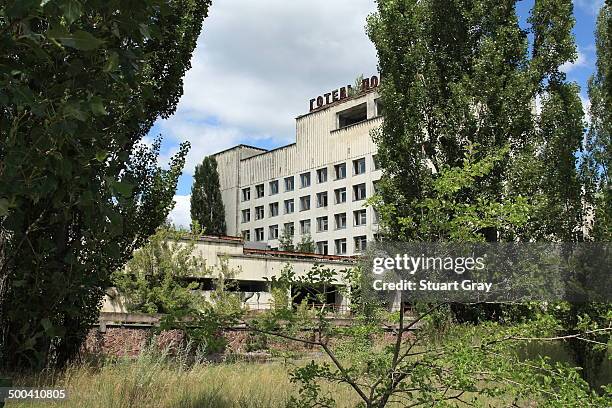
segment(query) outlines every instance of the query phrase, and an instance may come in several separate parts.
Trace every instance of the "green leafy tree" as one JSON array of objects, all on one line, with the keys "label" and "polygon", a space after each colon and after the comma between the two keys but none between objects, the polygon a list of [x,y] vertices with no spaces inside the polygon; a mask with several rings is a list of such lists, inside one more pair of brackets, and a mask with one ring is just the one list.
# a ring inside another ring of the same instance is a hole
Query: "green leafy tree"
[{"label": "green leafy tree", "polygon": [[215,158],[211,156],[207,156],[203,160],[201,164],[196,166],[194,177],[194,182],[191,192],[191,218],[198,222],[204,233],[215,235],[226,235],[226,230],[225,211],[220,190],[219,175],[217,169],[217,164]]},{"label": "green leafy tree", "polygon": [[593,228],[592,239],[599,241],[610,241],[612,234],[612,198],[610,169],[612,160],[611,150],[612,142],[612,5],[608,4],[601,9],[597,20],[596,37],[597,62],[595,75],[589,79],[588,89],[590,104],[590,124],[586,139],[586,150],[582,164],[582,171],[587,181],[586,188],[586,200],[591,206],[593,211],[590,215],[593,222]]},{"label": "green leafy tree", "polygon": [[315,244],[310,234],[305,234],[303,235],[302,235],[299,242],[297,243],[295,248],[297,252],[310,253],[314,253],[315,251]]},{"label": "green leafy tree", "polygon": [[[171,228],[165,227],[159,229],[142,248],[136,251],[133,258],[122,268],[113,273],[113,282],[118,291],[119,301],[125,304],[129,311],[162,314],[158,330],[178,329],[184,331],[192,351],[207,354],[222,352],[227,344],[222,330],[238,323],[244,312],[239,294],[232,290],[236,271],[230,268],[227,259],[222,259],[219,266],[207,266],[201,255],[195,255],[196,240],[198,232],[192,234]],[[200,289],[197,278],[212,278],[214,288],[207,299]]]},{"label": "green leafy tree", "polygon": [[[551,407],[584,405],[605,406],[610,404],[609,389],[600,396],[581,378],[577,369],[542,358],[524,359],[519,352],[526,342],[537,341],[548,343],[582,339],[610,332],[610,327],[593,328],[583,325],[581,332],[563,335],[564,326],[542,307],[536,307],[532,316],[526,316],[521,323],[484,322],[478,325],[440,324],[448,315],[450,304],[414,305],[415,314],[408,314],[400,297],[398,312],[389,315],[384,301],[367,290],[368,281],[357,271],[335,271],[315,266],[310,272],[299,276],[290,270],[284,269],[280,277],[273,277],[271,282],[284,287],[334,287],[340,275],[359,295],[351,297],[353,317],[349,325],[337,326],[329,317],[332,307],[325,304],[326,293],[313,291],[309,293],[321,307],[314,308],[309,319],[300,319],[289,309],[271,311],[261,318],[250,322],[248,327],[254,332],[320,348],[328,359],[315,361],[292,370],[291,381],[300,385],[299,393],[291,399],[287,407],[336,407],[337,403],[333,394],[324,392],[323,384],[339,383],[351,388],[360,399],[360,407],[379,408],[390,406],[520,406],[534,404]],[[475,159],[479,154],[473,148],[466,151],[463,164],[459,167],[443,167],[420,208],[426,220],[433,223],[432,232],[466,241],[483,241],[482,223],[505,231],[521,227],[533,209],[520,199],[508,198],[498,202],[464,204],[457,200],[483,177],[495,169],[495,162],[506,156],[503,148],[495,156]],[[383,341],[385,328],[391,330],[392,340]],[[295,324],[299,324],[301,331],[294,331]]]},{"label": "green leafy tree", "polygon": [[[192,234],[170,228],[160,228],[143,247],[136,251],[133,257],[126,265],[113,273],[113,282],[118,291],[119,299],[129,311],[162,314],[159,330],[179,329],[184,331],[190,343],[196,350],[207,354],[224,351],[226,343],[222,330],[237,323],[243,312],[241,300],[237,292],[231,291],[237,271],[230,268],[227,259],[223,259],[218,267],[207,266],[205,260],[195,253],[197,233]],[[207,299],[200,288],[197,278],[212,278],[214,288]]]},{"label": "green leafy tree", "polygon": [[239,270],[231,269],[227,258],[222,258],[220,264],[206,269],[207,273],[211,276],[214,287],[208,299],[202,299],[202,292],[193,292],[192,294],[196,307],[177,309],[163,317],[160,326],[160,330],[173,329],[179,329],[184,331],[189,339],[199,351],[206,355],[223,352],[227,344],[223,331],[230,327],[236,326],[244,315],[245,310],[242,305],[242,299],[237,291],[235,278]]},{"label": "green leafy tree", "polygon": [[[590,104],[590,119],[589,128],[585,138],[585,150],[582,156],[580,169],[584,187],[584,200],[589,211],[587,216],[590,229],[587,239],[596,242],[609,242],[612,237],[612,197],[610,173],[612,137],[612,5],[608,3],[599,12],[595,34],[597,56],[596,73],[589,79],[588,90]],[[594,330],[610,326],[612,319],[609,303],[591,303],[561,305],[558,314],[567,332],[572,334],[586,330]],[[599,370],[607,366],[609,355],[606,345],[610,340],[610,334],[597,332],[589,337],[590,342],[569,341],[568,345],[576,360],[583,368],[582,376],[592,382],[598,380]]]},{"label": "green leafy tree", "polygon": [[293,234],[290,234],[288,230],[284,229],[283,228],[283,232],[279,238],[279,249],[282,251],[295,251],[294,236]]},{"label": "green leafy tree", "polygon": [[197,310],[201,305],[202,297],[194,292],[200,285],[196,282],[191,282],[189,278],[208,276],[209,272],[203,260],[194,255],[195,241],[183,232],[162,228],[154,234],[142,248],[138,249],[124,267],[114,272],[112,280],[128,310],[134,312],[171,314],[186,310]]},{"label": "green leafy tree", "polygon": [[188,146],[183,144],[167,169],[158,168],[159,141],[150,149],[138,144],[159,117],[166,118],[174,112],[182,90],[182,77],[190,65],[191,55],[209,6],[209,0],[147,0],[139,2],[83,0],[33,1],[9,0],[0,5],[0,157],[0,318],[0,363],[11,368],[38,368],[64,364],[76,355],[89,328],[97,319],[99,305],[112,272],[121,267],[165,219],[173,204],[172,200]]},{"label": "green leafy tree", "polygon": [[[398,222],[399,233],[404,235],[415,230],[419,236],[431,241],[446,239],[461,242],[481,242],[487,240],[482,231],[492,228],[510,235],[520,230],[529,220],[535,208],[523,196],[509,197],[494,202],[488,193],[477,190],[482,179],[486,179],[507,153],[508,148],[501,148],[496,152],[479,160],[478,146],[468,144],[461,167],[449,167],[444,165],[425,192],[426,197],[414,204],[417,216],[396,217],[396,206],[384,202],[381,196],[376,195],[369,199],[369,203],[378,208],[381,224],[385,229],[391,222]],[[466,196],[470,197],[471,201],[465,202]]]},{"label": "green leafy tree", "polygon": [[[488,176],[476,180],[473,190],[465,191],[461,199],[465,203],[474,203],[476,191],[482,197],[494,201],[510,196],[528,197],[539,206],[531,222],[521,231],[500,231],[493,227],[484,227],[479,233],[489,241],[515,239],[517,234],[525,238],[579,239],[577,232],[582,221],[581,190],[576,169],[575,153],[579,150],[583,132],[582,113],[577,86],[566,82],[559,66],[576,58],[576,51],[571,29],[574,23],[571,0],[536,0],[529,20],[534,37],[533,54],[529,56],[528,33],[519,26],[514,0],[493,3],[479,0],[469,2],[433,0],[423,1],[404,0],[390,1],[378,1],[378,11],[368,19],[368,33],[377,48],[382,82],[380,90],[385,110],[385,122],[373,135],[384,172],[380,191],[384,202],[395,205],[395,218],[413,218],[410,228],[396,221],[389,224],[391,237],[412,240],[448,239],[448,236],[424,236],[418,208],[432,189],[432,183],[445,166],[460,167],[467,145],[479,146],[476,161],[496,154],[506,147],[504,160],[496,161]],[[541,115],[535,106],[542,100]]]},{"label": "green leafy tree", "polygon": [[[575,43],[571,31],[574,24],[570,0],[535,0],[528,22],[529,30],[519,28],[514,0],[499,2],[407,1],[379,1],[378,13],[369,19],[368,31],[378,51],[381,74],[385,79],[380,89],[386,114],[384,124],[374,135],[384,173],[379,201],[374,203],[386,219],[385,224],[392,239],[429,241],[514,240],[581,241],[589,237],[585,224],[589,212],[586,204],[606,195],[595,192],[605,173],[604,157],[609,157],[609,133],[602,132],[604,120],[591,127],[586,146],[586,164],[578,171],[585,125],[577,85],[567,82],[560,66],[576,59]],[[607,66],[605,28],[598,28],[599,48],[598,73],[590,86],[592,98],[603,94]],[[562,305],[565,315],[562,321],[568,336],[585,329],[577,323],[585,318],[584,307]],[[598,305],[589,320],[597,319],[599,327],[606,326],[609,305]],[[477,317],[491,309],[500,313],[502,305],[484,305],[470,309]],[[605,116],[609,110],[598,99],[591,104]],[[458,171],[463,179],[445,169],[460,168],[461,159],[468,165]],[[476,147],[477,152],[464,160],[462,150]],[[601,220],[605,219],[604,200],[597,205]],[[441,183],[450,183],[454,190],[440,190]],[[606,343],[608,335],[598,332],[600,336],[595,341]],[[529,54],[528,33],[533,34],[533,48]],[[605,226],[605,222],[596,222],[594,234]],[[599,25],[606,25],[606,14],[603,10]],[[517,315],[529,312],[524,308],[518,308]]]}]

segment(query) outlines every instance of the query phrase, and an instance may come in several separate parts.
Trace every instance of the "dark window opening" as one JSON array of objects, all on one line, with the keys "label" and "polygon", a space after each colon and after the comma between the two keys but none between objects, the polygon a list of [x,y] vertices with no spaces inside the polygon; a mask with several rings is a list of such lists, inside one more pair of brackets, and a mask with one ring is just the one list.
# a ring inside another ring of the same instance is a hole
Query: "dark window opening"
[{"label": "dark window opening", "polygon": [[267,282],[261,281],[239,280],[241,281],[234,281],[232,286],[233,286],[233,290],[240,292],[268,292]]},{"label": "dark window opening", "polygon": [[333,285],[318,285],[316,286],[292,286],[291,293],[294,305],[299,305],[304,301],[309,305],[322,305],[320,304],[332,305],[336,304],[338,289]]},{"label": "dark window opening", "polygon": [[367,120],[367,104],[363,103],[354,107],[338,113],[338,127],[343,128]]},{"label": "dark window opening", "polygon": [[[241,292],[245,293],[252,292],[268,292],[268,285],[266,281],[244,280],[227,279],[224,283],[224,290],[231,292]],[[215,290],[218,284],[215,279],[209,278],[202,278],[190,277],[185,279],[185,284],[189,284],[196,282],[198,285],[197,289],[204,291],[211,291]]]}]

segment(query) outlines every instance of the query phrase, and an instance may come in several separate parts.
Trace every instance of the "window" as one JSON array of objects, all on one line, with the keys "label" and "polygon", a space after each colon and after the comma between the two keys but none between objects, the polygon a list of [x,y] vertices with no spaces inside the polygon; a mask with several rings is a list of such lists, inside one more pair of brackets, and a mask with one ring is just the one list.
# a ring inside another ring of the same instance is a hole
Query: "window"
[{"label": "window", "polygon": [[258,241],[263,241],[264,239],[264,229],[262,228],[256,228],[255,231],[255,240]]},{"label": "window", "polygon": [[269,216],[271,217],[278,216],[279,212],[279,204],[278,202],[274,202],[269,204]]},{"label": "window", "polygon": [[304,197],[300,197],[300,211],[305,211],[310,209],[310,196],[302,196]]},{"label": "window", "polygon": [[316,242],[316,252],[319,254],[327,255],[328,253],[328,242],[326,241],[320,241]]},{"label": "window", "polygon": [[328,230],[328,217],[326,216],[322,216],[324,217],[318,217],[317,220],[317,231],[319,232],[323,232]]},{"label": "window", "polygon": [[285,214],[289,214],[294,212],[294,199],[289,199],[284,201],[284,208]]},{"label": "window", "polygon": [[323,183],[327,181],[327,168],[322,168],[317,170],[317,182],[319,183]]},{"label": "window", "polygon": [[353,160],[353,171],[355,175],[357,175],[365,173],[366,169],[366,165],[365,158],[360,158],[362,159]]},{"label": "window", "polygon": [[311,220],[309,219],[305,220],[301,220],[300,223],[300,231],[302,235],[310,234],[311,232]]},{"label": "window", "polygon": [[269,228],[269,239],[278,239],[279,235],[279,230],[278,225],[271,225]]},{"label": "window", "polygon": [[347,220],[346,213],[340,213],[334,215],[335,221],[335,229],[345,229],[346,227],[346,222]]},{"label": "window", "polygon": [[274,181],[270,181],[269,184],[270,195],[274,195],[279,193],[279,185],[278,180],[272,180]]},{"label": "window", "polygon": [[338,127],[339,129],[359,123],[365,121],[367,118],[367,106],[366,102],[356,106],[338,113],[337,115],[338,121]]},{"label": "window", "polygon": [[373,190],[375,194],[379,192],[380,186],[379,184],[380,180],[375,180],[377,181],[373,181]]},{"label": "window", "polygon": [[342,255],[346,254],[347,250],[347,243],[345,238],[341,238],[343,239],[336,239],[335,242],[335,253],[338,255]]},{"label": "window", "polygon": [[354,224],[355,226],[359,226],[366,225],[367,221],[367,216],[366,209],[362,209],[354,211]]},{"label": "window", "polygon": [[249,201],[250,199],[250,188],[248,187],[242,189],[242,201]]},{"label": "window", "polygon": [[380,169],[380,162],[377,154],[374,154],[372,157],[373,160],[374,170],[376,170]]},{"label": "window", "polygon": [[250,241],[250,230],[243,230],[242,232],[242,236],[244,241]]},{"label": "window", "polygon": [[311,177],[310,172],[306,172],[308,173],[302,173],[300,176],[300,178],[301,188],[305,188],[310,186],[311,184]]},{"label": "window", "polygon": [[293,222],[289,222],[284,224],[284,231],[287,236],[294,236],[295,233],[294,224]]},{"label": "window", "polygon": [[334,166],[335,178],[337,180],[346,178],[346,165],[345,163],[341,163]]},{"label": "window", "polygon": [[255,219],[258,220],[263,219],[264,217],[264,206],[258,206],[256,207],[255,208]]},{"label": "window", "polygon": [[374,210],[373,211],[373,222],[374,224],[378,224],[379,222],[379,215],[378,211]]},{"label": "window", "polygon": [[245,223],[250,221],[250,209],[246,209],[242,210],[242,222]]},{"label": "window", "polygon": [[259,184],[255,186],[256,190],[256,194],[257,198],[261,198],[263,197],[265,192],[264,190],[264,186],[263,184]]},{"label": "window", "polygon": [[285,186],[285,191],[293,191],[294,189],[294,177],[292,176],[288,177],[287,176],[284,180]]},{"label": "window", "polygon": [[335,196],[335,200],[336,204],[345,203],[346,201],[346,188],[339,188],[334,190]]},{"label": "window", "polygon": [[376,114],[376,116],[380,116],[384,115],[384,106],[380,98],[379,98],[375,100]]},{"label": "window", "polygon": [[366,250],[367,244],[367,237],[365,236],[357,236],[355,237],[354,238],[354,244],[355,252],[362,252]]},{"label": "window", "polygon": [[328,205],[328,193],[326,192],[321,192],[316,194],[318,195],[316,196],[317,200],[317,207],[321,208],[322,207],[327,207]]},{"label": "window", "polygon": [[366,187],[365,183],[364,183],[353,186],[353,201],[357,201],[364,200],[366,197]]}]

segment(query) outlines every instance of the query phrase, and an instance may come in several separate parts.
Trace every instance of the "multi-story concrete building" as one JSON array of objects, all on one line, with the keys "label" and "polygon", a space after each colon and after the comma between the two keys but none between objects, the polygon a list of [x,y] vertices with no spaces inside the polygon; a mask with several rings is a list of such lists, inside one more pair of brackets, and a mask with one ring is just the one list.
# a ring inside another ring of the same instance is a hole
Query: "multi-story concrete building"
[{"label": "multi-story concrete building", "polygon": [[315,243],[317,254],[351,255],[362,251],[375,236],[378,228],[377,217],[372,208],[365,205],[366,199],[374,193],[376,182],[381,175],[376,158],[376,147],[371,138],[370,131],[380,126],[382,109],[376,90],[379,78],[375,76],[364,80],[362,91],[353,96],[349,85],[310,100],[310,112],[296,118],[296,142],[289,145],[270,150],[244,145],[239,145],[216,154],[229,235],[242,235],[246,241],[254,241],[273,249],[279,248],[279,239],[284,233],[293,236],[296,244],[302,236],[310,235]]}]

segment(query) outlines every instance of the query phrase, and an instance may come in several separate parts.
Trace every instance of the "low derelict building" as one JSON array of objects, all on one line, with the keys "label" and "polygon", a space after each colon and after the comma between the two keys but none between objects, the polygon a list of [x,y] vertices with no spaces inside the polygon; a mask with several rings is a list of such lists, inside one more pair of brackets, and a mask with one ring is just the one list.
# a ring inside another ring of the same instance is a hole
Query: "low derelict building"
[{"label": "low derelict building", "polygon": [[[324,287],[313,287],[305,288],[293,287],[288,290],[294,303],[298,304],[305,300],[313,305],[312,293],[326,293],[325,305],[329,309],[343,314],[348,311],[347,299],[341,293],[344,286],[343,272],[355,267],[355,258],[346,256],[325,255],[267,250],[258,248],[239,237],[221,236],[201,236],[195,240],[193,255],[205,260],[206,269],[199,275],[189,277],[189,280],[199,283],[201,294],[207,298],[212,294],[220,271],[231,272],[226,278],[232,284],[227,286],[228,290],[239,294],[245,309],[253,311],[269,309],[273,305],[271,281],[273,277],[279,278],[285,268],[290,267],[297,277],[304,276],[315,267],[336,271],[336,278],[334,284]],[[101,311],[107,313],[127,313],[125,301],[112,287],[105,298]]]},{"label": "low derelict building", "polygon": [[244,145],[239,145],[216,154],[222,195],[225,208],[228,234],[242,236],[246,242],[257,242],[264,247],[278,250],[282,234],[292,237],[295,244],[305,235],[312,236],[318,254],[351,255],[365,250],[368,241],[375,239],[378,229],[377,217],[372,208],[365,205],[366,199],[372,195],[381,176],[376,159],[376,147],[371,138],[370,132],[381,125],[382,106],[376,91],[379,81],[377,75],[363,80],[362,90],[354,96],[350,86],[340,88],[310,100],[310,111],[296,119],[296,143],[270,150]]}]

